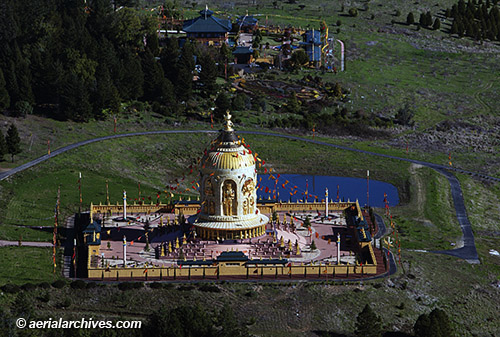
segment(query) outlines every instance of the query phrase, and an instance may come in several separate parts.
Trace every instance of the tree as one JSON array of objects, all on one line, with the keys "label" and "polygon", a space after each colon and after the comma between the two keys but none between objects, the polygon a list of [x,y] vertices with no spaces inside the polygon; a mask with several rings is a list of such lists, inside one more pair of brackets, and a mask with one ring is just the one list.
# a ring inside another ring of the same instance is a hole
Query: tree
[{"label": "tree", "polygon": [[312,251],[313,251],[317,249],[317,247],[314,240],[313,239],[310,245],[311,252]]},{"label": "tree", "polygon": [[3,156],[8,153],[8,151],[6,141],[3,134],[1,130],[0,131],[0,161],[3,161]]},{"label": "tree", "polygon": [[426,15],[425,13],[421,13],[420,15],[419,22],[420,26],[425,27],[427,27]]},{"label": "tree", "polygon": [[440,28],[440,21],[437,17],[434,21],[433,25],[433,29],[435,30],[439,30]]},{"label": "tree", "polygon": [[79,122],[85,122],[89,120],[91,116],[92,107],[89,101],[89,94],[84,82],[79,76],[72,72],[64,79],[61,91],[59,108],[63,118],[73,120]]},{"label": "tree", "polygon": [[163,70],[149,50],[146,50],[141,57],[142,61],[142,67],[144,75],[144,99],[150,101],[156,101],[162,103],[171,103],[175,101],[174,96],[174,91],[172,83],[166,78],[164,76]]},{"label": "tree", "polygon": [[6,84],[2,69],[0,67],[0,113],[2,112],[9,107],[10,103],[10,97],[6,87]]},{"label": "tree", "polygon": [[363,310],[358,315],[356,321],[355,328],[355,332],[356,336],[365,337],[380,337],[382,334],[381,320],[379,316],[373,311],[369,304],[366,304]]},{"label": "tree", "polygon": [[175,83],[175,90],[176,96],[182,101],[187,101],[191,98],[192,94],[192,88],[193,76],[192,71],[184,66],[180,66],[179,68],[177,80]]},{"label": "tree", "polygon": [[414,16],[412,12],[410,12],[407,17],[406,21],[407,25],[411,25],[414,24],[415,21]]},{"label": "tree", "polygon": [[246,95],[243,93],[239,93],[233,98],[232,103],[232,109],[235,110],[239,111],[240,110],[244,110],[246,106]]},{"label": "tree", "polygon": [[14,110],[16,116],[19,117],[25,117],[27,116],[25,115],[32,114],[33,110],[33,108],[29,102],[25,101],[19,101],[15,103]]},{"label": "tree", "polygon": [[216,80],[217,74],[215,62],[209,53],[205,53],[200,56],[199,61],[201,66],[201,70],[199,76],[199,80],[203,86],[202,91],[207,97],[216,93],[217,91],[217,87]]},{"label": "tree", "polygon": [[358,11],[357,8],[351,8],[350,10],[349,8],[348,14],[352,17],[356,17],[358,15]]},{"label": "tree", "polygon": [[432,336],[435,337],[451,337],[455,336],[451,322],[449,318],[443,310],[435,308],[430,314],[424,314],[420,315],[416,322],[414,326],[414,330],[416,337]]},{"label": "tree", "polygon": [[167,40],[167,45],[162,50],[160,56],[160,62],[162,66],[165,76],[172,82],[176,81],[178,77],[178,67],[177,65],[179,61],[180,54],[178,42],[177,38],[173,37]]},{"label": "tree", "polygon": [[5,140],[7,147],[7,151],[11,156],[12,162],[14,162],[14,156],[20,153],[21,153],[20,143],[20,139],[17,128],[14,124],[11,124],[7,132],[7,134]]},{"label": "tree", "polygon": [[139,59],[129,50],[125,48],[122,58],[121,66],[122,72],[121,70],[122,75],[119,79],[118,88],[119,86],[119,91],[124,99],[136,99],[143,96],[144,75],[141,63]]},{"label": "tree", "polygon": [[299,68],[299,69],[304,65],[309,62],[309,58],[306,52],[302,49],[298,49],[292,53],[290,61],[293,68]]},{"label": "tree", "polygon": [[223,92],[221,92],[217,97],[215,103],[216,106],[214,116],[216,121],[219,122],[223,121],[226,114],[226,111],[230,109],[231,107],[231,103],[227,95]]},{"label": "tree", "polygon": [[397,112],[395,117],[394,122],[401,125],[409,126],[413,125],[413,121],[412,120],[414,116],[414,112],[411,108],[407,102],[403,107],[399,108]]},{"label": "tree", "polygon": [[97,86],[94,95],[93,99],[94,117],[101,118],[105,117],[103,114],[103,109],[109,108],[115,114],[119,112],[120,106],[120,99],[118,91],[111,79],[108,69],[104,66],[98,68],[96,79],[97,81]]},{"label": "tree", "polygon": [[291,113],[298,113],[300,110],[300,104],[297,99],[296,95],[294,91],[293,90],[289,97],[287,104],[287,110]]}]

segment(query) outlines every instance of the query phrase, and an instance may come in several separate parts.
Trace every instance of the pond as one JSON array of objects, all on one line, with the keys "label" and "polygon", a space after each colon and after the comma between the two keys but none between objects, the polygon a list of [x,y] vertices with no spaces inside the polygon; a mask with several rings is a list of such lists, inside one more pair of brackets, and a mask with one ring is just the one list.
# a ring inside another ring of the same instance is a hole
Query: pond
[{"label": "pond", "polygon": [[399,198],[397,188],[392,184],[380,181],[370,179],[368,185],[366,178],[358,178],[331,176],[320,176],[293,174],[263,174],[258,176],[258,198],[267,199],[269,198],[284,201],[292,201],[303,200],[307,197],[308,202],[319,201],[324,201],[325,197],[325,188],[328,188],[329,200],[333,201],[337,201],[337,192],[340,201],[349,200],[354,202],[357,198],[361,207],[367,205],[367,187],[369,192],[369,204],[373,207],[384,207],[384,193],[387,193],[387,200],[390,206],[396,206],[399,202]]}]

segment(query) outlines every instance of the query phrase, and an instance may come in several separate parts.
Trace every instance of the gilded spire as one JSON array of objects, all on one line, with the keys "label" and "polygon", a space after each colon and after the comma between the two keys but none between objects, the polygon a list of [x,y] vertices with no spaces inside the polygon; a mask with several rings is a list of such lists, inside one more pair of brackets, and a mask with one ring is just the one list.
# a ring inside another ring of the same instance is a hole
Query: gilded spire
[{"label": "gilded spire", "polygon": [[226,131],[234,131],[233,127],[232,129],[233,124],[231,120],[231,116],[232,117],[228,109],[226,112],[225,121],[226,121],[225,130]]}]

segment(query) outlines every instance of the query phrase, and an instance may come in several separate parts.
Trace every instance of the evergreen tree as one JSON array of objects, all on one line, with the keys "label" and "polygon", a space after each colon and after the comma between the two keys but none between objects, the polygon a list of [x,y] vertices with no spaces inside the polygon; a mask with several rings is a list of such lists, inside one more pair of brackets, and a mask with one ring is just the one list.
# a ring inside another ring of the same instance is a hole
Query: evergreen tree
[{"label": "evergreen tree", "polygon": [[432,18],[432,16],[429,10],[426,14],[426,19],[425,17],[426,25],[427,27],[431,26],[433,23]]},{"label": "evergreen tree", "polygon": [[420,26],[425,27],[427,27],[427,18],[425,13],[421,13],[420,15],[419,22]]},{"label": "evergreen tree", "polygon": [[142,61],[142,67],[144,75],[144,99],[150,101],[154,101],[166,103],[174,101],[173,96],[173,88],[172,83],[165,78],[162,67],[160,65],[149,50],[146,50],[141,57]]},{"label": "evergreen tree", "polygon": [[450,33],[451,34],[458,34],[458,26],[456,20],[454,20],[451,26]]},{"label": "evergreen tree", "polygon": [[3,134],[1,130],[0,131],[0,161],[3,161],[3,156],[7,154],[8,152],[6,141]]},{"label": "evergreen tree", "polygon": [[216,79],[217,75],[215,62],[209,53],[205,53],[199,58],[199,62],[201,66],[201,70],[199,76],[199,80],[203,86],[202,91],[207,98],[217,92],[217,88]]},{"label": "evergreen tree", "polygon": [[11,155],[12,162],[14,162],[14,156],[20,153],[21,153],[20,143],[20,139],[16,126],[13,124],[11,124],[7,132],[7,134],[5,140],[7,148],[7,152]]},{"label": "evergreen tree", "polygon": [[410,25],[414,24],[415,21],[414,16],[412,12],[409,12],[409,13],[406,20],[407,25]]},{"label": "evergreen tree", "polygon": [[228,97],[224,92],[220,92],[215,101],[216,109],[215,107],[214,113],[214,117],[215,121],[220,122],[224,120],[224,116],[226,115],[226,111],[230,109],[231,107],[231,103]]},{"label": "evergreen tree", "polygon": [[98,68],[96,79],[97,83],[96,89],[94,94],[93,105],[93,113],[96,118],[101,119],[106,118],[103,114],[103,109],[109,108],[113,113],[118,113],[120,106],[120,99],[118,91],[112,81],[108,69],[104,66]]},{"label": "evergreen tree", "polygon": [[61,117],[79,122],[86,122],[91,118],[92,112],[92,107],[89,101],[89,92],[83,80],[79,76],[74,73],[70,73],[65,78],[61,89],[60,100],[60,107]]},{"label": "evergreen tree", "polygon": [[12,60],[8,60],[5,68],[3,68],[4,71],[4,75],[6,83],[6,87],[8,91],[9,96],[11,105],[14,105],[17,100],[19,100],[20,95],[19,92],[19,87],[17,81],[15,66],[14,62]]},{"label": "evergreen tree", "polygon": [[444,311],[440,309],[434,309],[429,315],[425,314],[420,315],[416,322],[414,326],[414,330],[416,337],[425,337],[429,336],[438,337],[451,337],[455,336],[450,319]]},{"label": "evergreen tree", "polygon": [[233,98],[232,103],[232,109],[235,110],[239,111],[240,110],[244,110],[246,105],[246,95],[243,93],[239,93]]},{"label": "evergreen tree", "polygon": [[6,83],[4,77],[2,69],[0,67],[0,113],[2,112],[9,107],[10,103],[10,97],[6,87]]},{"label": "evergreen tree", "polygon": [[92,9],[88,15],[87,26],[91,34],[96,37],[105,36],[109,36],[111,33],[111,27],[113,12],[111,4],[111,0],[88,0],[89,5]]},{"label": "evergreen tree", "polygon": [[296,95],[294,91],[293,90],[289,97],[286,108],[291,113],[299,113],[300,109],[300,105],[297,99]]},{"label": "evergreen tree", "polygon": [[160,62],[162,66],[165,75],[171,82],[175,82],[178,77],[178,69],[177,65],[179,61],[180,54],[178,42],[177,38],[173,37],[167,40],[167,45],[162,50],[160,56]]},{"label": "evergreen tree", "polygon": [[139,98],[143,96],[144,75],[140,59],[135,56],[130,50],[126,49],[123,52],[121,65],[119,85],[119,91],[124,99],[130,99],[134,100]]},{"label": "evergreen tree", "polygon": [[177,80],[175,83],[175,88],[174,88],[176,96],[182,101],[188,101],[192,96],[192,82],[193,76],[192,71],[188,70],[185,66],[180,66],[178,71],[178,75]]},{"label": "evergreen tree", "polygon": [[440,21],[437,17],[434,21],[433,25],[433,29],[435,30],[439,30],[440,28]]},{"label": "evergreen tree", "polygon": [[355,332],[356,336],[365,337],[380,337],[382,334],[381,320],[379,316],[373,311],[369,304],[366,304],[362,312],[358,314],[355,326]]},{"label": "evergreen tree", "polygon": [[179,67],[184,67],[188,70],[192,72],[194,70],[195,66],[194,51],[194,47],[192,43],[188,41],[186,41],[182,48],[180,57],[179,61],[180,63]]}]

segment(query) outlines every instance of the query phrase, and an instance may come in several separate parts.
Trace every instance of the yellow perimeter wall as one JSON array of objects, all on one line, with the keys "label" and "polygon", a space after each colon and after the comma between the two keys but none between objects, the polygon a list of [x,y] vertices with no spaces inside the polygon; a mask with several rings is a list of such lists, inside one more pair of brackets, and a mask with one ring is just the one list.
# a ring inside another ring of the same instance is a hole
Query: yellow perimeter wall
[{"label": "yellow perimeter wall", "polygon": [[[200,207],[199,203],[189,204],[177,204],[173,205],[161,204],[157,205],[152,203],[150,204],[141,204],[143,205],[133,204],[127,205],[127,213],[145,213],[149,214],[154,213],[170,213],[174,212],[176,215],[183,214],[187,216],[196,214]],[[272,203],[273,202],[265,203],[258,201],[258,208],[262,214],[271,214],[275,211],[278,212],[292,212],[315,211],[320,211],[325,210],[325,203],[314,202],[314,203],[280,202]],[[123,212],[123,204],[116,203],[116,205],[112,204],[103,205],[101,204],[97,205],[91,204],[90,209],[90,218],[92,219],[93,215],[99,213],[119,213]],[[358,201],[352,202],[330,202],[328,206],[329,211],[342,211],[351,206],[355,206],[358,211],[358,216],[362,217],[362,213]]]}]

